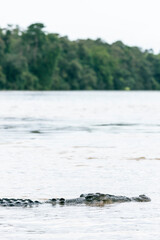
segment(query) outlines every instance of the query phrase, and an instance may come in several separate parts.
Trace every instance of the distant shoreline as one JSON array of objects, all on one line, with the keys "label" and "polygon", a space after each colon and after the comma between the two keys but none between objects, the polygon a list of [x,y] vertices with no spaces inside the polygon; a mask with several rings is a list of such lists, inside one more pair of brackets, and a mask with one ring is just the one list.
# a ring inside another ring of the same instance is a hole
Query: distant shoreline
[{"label": "distant shoreline", "polygon": [[119,41],[109,44],[100,39],[94,40],[89,39],[83,40],[70,41],[66,36],[62,37],[54,33],[45,33],[43,23],[34,23],[22,32],[19,27],[9,26],[6,29],[0,28],[0,90],[15,90],[48,91],[53,90],[57,91],[88,90],[99,90],[103,91],[108,90],[144,91],[149,90],[160,90],[160,54],[154,54],[151,49],[143,51],[137,47],[130,47]]}]

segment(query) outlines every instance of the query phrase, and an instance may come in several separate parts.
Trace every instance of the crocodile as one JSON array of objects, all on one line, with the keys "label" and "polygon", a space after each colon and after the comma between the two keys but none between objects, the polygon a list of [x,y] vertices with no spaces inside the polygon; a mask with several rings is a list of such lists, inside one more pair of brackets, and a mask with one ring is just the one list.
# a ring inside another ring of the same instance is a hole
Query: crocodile
[{"label": "crocodile", "polygon": [[59,198],[55,198],[49,199],[45,201],[41,201],[28,199],[24,199],[6,198],[0,198],[0,206],[7,207],[30,207],[37,206],[43,204],[50,204],[53,206],[58,204],[59,205],[76,205],[81,204],[97,206],[102,206],[106,204],[118,203],[131,202],[150,202],[151,200],[150,198],[143,194],[144,195],[139,195],[138,197],[134,197],[118,196],[108,194],[98,193],[91,193],[87,194],[81,194],[80,197],[71,199]]}]

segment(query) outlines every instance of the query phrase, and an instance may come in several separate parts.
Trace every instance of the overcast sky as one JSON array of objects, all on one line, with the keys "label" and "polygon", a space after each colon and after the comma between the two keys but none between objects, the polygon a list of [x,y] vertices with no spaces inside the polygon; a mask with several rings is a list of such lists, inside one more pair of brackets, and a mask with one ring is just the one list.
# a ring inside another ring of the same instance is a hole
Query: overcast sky
[{"label": "overcast sky", "polygon": [[126,44],[132,46],[138,46],[144,49],[153,49],[156,53],[160,53],[160,0],[0,0],[0,27],[4,27],[8,24],[18,24],[24,29],[29,25],[36,22],[41,22],[45,24],[47,31],[59,33],[62,36],[67,35],[70,39],[87,38],[93,38],[91,39],[101,38],[109,43],[119,40],[123,41]]}]

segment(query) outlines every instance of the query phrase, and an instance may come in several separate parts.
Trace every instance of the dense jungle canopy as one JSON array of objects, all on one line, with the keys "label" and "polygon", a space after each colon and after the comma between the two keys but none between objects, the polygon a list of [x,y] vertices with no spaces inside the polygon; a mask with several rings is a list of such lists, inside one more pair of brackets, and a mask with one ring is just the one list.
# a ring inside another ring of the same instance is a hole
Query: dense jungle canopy
[{"label": "dense jungle canopy", "polygon": [[131,47],[124,45],[120,40],[110,45],[100,39],[94,40],[89,39],[83,40],[70,41],[66,36],[62,37],[54,33],[46,33],[43,23],[36,23],[31,25],[24,31],[20,30],[19,26],[15,27],[9,24],[7,28],[0,28],[0,90],[160,90],[160,54],[155,55],[151,50],[142,51],[139,47]]}]

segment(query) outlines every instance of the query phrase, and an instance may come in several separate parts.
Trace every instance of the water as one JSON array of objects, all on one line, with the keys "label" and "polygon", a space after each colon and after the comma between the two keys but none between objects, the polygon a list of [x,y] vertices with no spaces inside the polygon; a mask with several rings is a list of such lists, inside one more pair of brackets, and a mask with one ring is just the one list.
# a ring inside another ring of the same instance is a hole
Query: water
[{"label": "water", "polygon": [[40,240],[61,239],[70,240],[95,239],[138,240],[143,239],[148,240],[160,239],[159,227],[160,223],[160,207],[159,203],[160,197],[160,152],[159,148],[160,138],[160,92],[101,92],[0,92],[0,174],[1,178],[0,185],[0,197],[19,198],[28,198],[42,200],[54,197],[63,197],[67,198],[76,197],[82,193],[97,192],[109,193],[117,195],[136,196],[144,193],[153,200],[148,203],[127,203],[107,205],[103,207],[75,206],[42,206],[30,208],[8,208],[0,207],[0,232],[2,240]]}]

